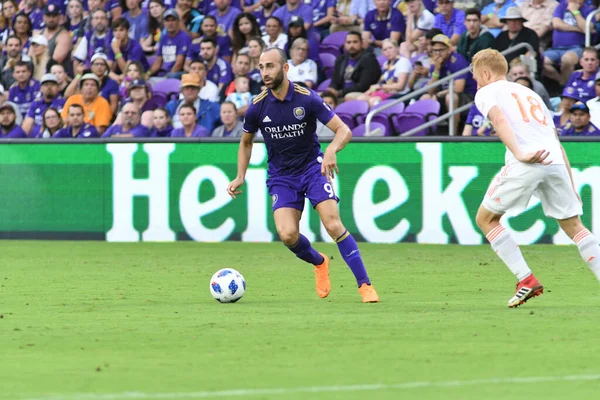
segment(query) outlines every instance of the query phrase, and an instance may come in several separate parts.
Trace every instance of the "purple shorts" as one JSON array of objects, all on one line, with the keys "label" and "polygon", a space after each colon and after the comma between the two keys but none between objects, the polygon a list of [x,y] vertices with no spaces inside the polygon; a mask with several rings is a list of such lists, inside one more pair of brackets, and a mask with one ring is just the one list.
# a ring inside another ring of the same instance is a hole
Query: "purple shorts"
[{"label": "purple shorts", "polygon": [[279,208],[292,208],[303,211],[305,202],[305,197],[309,199],[314,209],[321,201],[332,199],[339,203],[339,199],[334,192],[332,185],[325,176],[321,175],[321,164],[317,163],[306,170],[303,174],[296,176],[292,176],[270,177],[267,181],[267,186],[272,199],[272,207],[273,211]]}]

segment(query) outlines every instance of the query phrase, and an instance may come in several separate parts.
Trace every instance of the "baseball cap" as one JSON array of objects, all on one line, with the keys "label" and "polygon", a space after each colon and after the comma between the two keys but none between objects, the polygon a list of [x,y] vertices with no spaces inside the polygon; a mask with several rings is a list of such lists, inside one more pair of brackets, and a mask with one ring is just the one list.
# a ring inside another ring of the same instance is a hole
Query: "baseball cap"
[{"label": "baseball cap", "polygon": [[179,15],[175,9],[171,8],[171,9],[166,10],[163,15],[164,20],[165,19],[168,17],[173,17],[177,19],[179,19]]},{"label": "baseball cap", "polygon": [[146,81],[142,79],[136,79],[132,81],[129,87],[129,89],[141,87],[146,87]]},{"label": "baseball cap", "polygon": [[47,47],[48,45],[48,40],[42,35],[36,35],[31,39],[31,43],[34,44],[34,43],[38,45],[45,46]]},{"label": "baseball cap", "polygon": [[528,20],[522,16],[521,11],[519,7],[513,6],[515,7],[512,7],[508,8],[504,16],[500,18],[500,22],[504,22],[507,20],[514,20],[519,19],[523,21],[523,22],[527,22]]},{"label": "baseball cap", "polygon": [[11,109],[16,116],[16,113],[15,108],[11,102],[5,101],[4,103],[0,104],[0,110],[2,110],[6,108]]},{"label": "baseball cap", "polygon": [[60,11],[58,7],[54,4],[48,4],[44,7],[43,14],[46,15],[60,15]]},{"label": "baseball cap", "polygon": [[569,86],[567,87],[565,87],[561,95],[561,97],[566,97],[578,100],[579,98],[578,94],[577,93],[573,87]]},{"label": "baseball cap", "polygon": [[442,34],[438,34],[432,38],[431,43],[439,43],[443,44],[448,47],[450,47],[450,40],[447,36]]},{"label": "baseball cap", "polygon": [[87,73],[83,75],[80,80],[80,87],[83,85],[84,81],[88,80],[92,80],[96,82],[99,88],[100,88],[100,81],[98,77],[95,74],[91,73]]},{"label": "baseball cap", "polygon": [[588,107],[585,103],[578,101],[570,108],[571,113],[572,112],[576,110],[580,110],[585,112],[589,114],[590,112],[589,108]]},{"label": "baseball cap", "polygon": [[288,26],[291,27],[300,27],[304,26],[304,21],[302,17],[296,16],[292,16]]},{"label": "baseball cap", "polygon": [[50,73],[46,73],[48,74],[44,74],[40,81],[41,86],[42,85],[47,82],[52,82],[58,84],[58,83],[57,79],[55,75]]},{"label": "baseball cap", "polygon": [[181,78],[181,88],[186,87],[195,87],[199,88],[200,86],[200,78],[198,75],[194,74],[183,74]]},{"label": "baseball cap", "polygon": [[105,63],[108,64],[108,59],[107,55],[101,52],[98,52],[93,55],[91,59],[91,63],[93,63],[95,60],[100,59],[104,60]]}]

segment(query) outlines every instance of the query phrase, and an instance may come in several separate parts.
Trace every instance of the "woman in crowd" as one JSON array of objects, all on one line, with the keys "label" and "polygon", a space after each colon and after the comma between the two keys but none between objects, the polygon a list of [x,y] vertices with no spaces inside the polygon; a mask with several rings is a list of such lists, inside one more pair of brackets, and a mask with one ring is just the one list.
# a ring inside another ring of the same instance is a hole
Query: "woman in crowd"
[{"label": "woman in crowd", "polygon": [[47,65],[50,59],[50,56],[48,48],[48,42],[46,38],[42,35],[37,35],[31,39],[31,43],[28,56],[29,55],[31,59],[31,63],[33,64],[33,69],[32,78],[38,81],[40,81],[43,75],[46,74],[47,69]]},{"label": "woman in crowd", "polygon": [[220,113],[220,117],[223,125],[218,127],[214,129],[211,136],[214,137],[241,137],[243,133],[243,123],[238,119],[237,114],[237,108],[234,103],[229,101],[225,101],[221,106]]},{"label": "woman in crowd", "polygon": [[63,128],[64,124],[60,114],[57,109],[53,107],[49,107],[44,111],[42,115],[43,119],[42,126],[34,126],[30,135],[31,137],[42,138],[50,138],[59,130]]},{"label": "woman in crowd", "polygon": [[72,40],[73,45],[75,45],[79,39],[80,35],[75,33],[82,33],[83,29],[81,29],[83,24],[84,18],[84,9],[81,0],[69,0],[67,7],[67,15],[68,19],[65,28],[69,30]]},{"label": "woman in crowd", "polygon": [[62,64],[58,64],[55,60],[50,60],[47,65],[47,70],[57,78],[59,89],[60,94],[64,97],[64,93],[69,84],[71,80]]},{"label": "woman in crowd", "polygon": [[235,19],[232,28],[232,45],[233,55],[232,64],[235,64],[235,60],[238,53],[247,47],[250,39],[256,37],[260,37],[261,34],[260,27],[254,15],[247,13],[239,13]]},{"label": "woman in crowd", "polygon": [[13,27],[13,18],[19,8],[16,0],[3,0],[2,5],[0,20],[0,31],[1,45],[3,46],[6,42],[7,38],[14,32]]},{"label": "woman in crowd", "polygon": [[175,129],[171,132],[171,137],[210,137],[210,132],[206,128],[201,125],[197,123],[196,117],[197,111],[193,104],[189,103],[184,103],[179,109],[179,117],[183,127]]},{"label": "woman in crowd", "polygon": [[161,106],[153,111],[153,119],[152,117],[153,128],[151,132],[151,137],[170,137],[173,130],[172,122],[166,109]]},{"label": "woman in crowd", "polygon": [[248,54],[250,58],[250,71],[248,75],[251,80],[257,82],[262,82],[262,77],[258,68],[260,56],[266,47],[264,43],[260,37],[253,37],[248,42]]},{"label": "woman in crowd", "polygon": [[22,54],[28,54],[29,49],[33,30],[32,25],[31,19],[25,14],[20,13],[15,16],[13,25],[14,27],[14,35],[20,38],[23,44],[22,49]]},{"label": "woman in crowd", "polygon": [[145,38],[141,38],[141,44],[144,51],[149,54],[155,54],[158,49],[158,44],[161,37],[161,33],[164,29],[163,22],[163,15],[166,10],[164,3],[160,0],[150,0],[148,8],[149,15],[148,22],[148,29],[149,35]]},{"label": "woman in crowd", "polygon": [[145,71],[142,65],[139,61],[128,61],[126,66],[125,71],[124,77],[119,87],[120,92],[123,99],[128,100],[128,90],[131,82],[137,79],[142,79],[145,75]]},{"label": "woman in crowd", "polygon": [[316,63],[312,60],[308,59],[309,45],[307,40],[303,38],[299,38],[293,42],[290,52],[291,57],[288,61],[289,69],[288,74],[288,78],[293,82],[301,83],[307,87],[312,88],[316,85],[318,77],[318,72]]},{"label": "woman in crowd", "polygon": [[358,96],[357,99],[368,101],[372,107],[373,106],[384,100],[396,95],[402,95],[406,93],[410,90],[407,84],[410,75],[412,71],[412,66],[409,60],[399,54],[399,46],[394,40],[386,39],[382,43],[382,51],[388,60],[382,65],[382,74],[380,80],[377,84],[371,86],[368,91]]},{"label": "woman in crowd", "polygon": [[288,39],[287,34],[284,34],[281,20],[277,17],[271,16],[266,21],[265,25],[266,35],[262,36],[262,39],[265,44],[267,48],[271,48],[276,47],[284,50]]}]

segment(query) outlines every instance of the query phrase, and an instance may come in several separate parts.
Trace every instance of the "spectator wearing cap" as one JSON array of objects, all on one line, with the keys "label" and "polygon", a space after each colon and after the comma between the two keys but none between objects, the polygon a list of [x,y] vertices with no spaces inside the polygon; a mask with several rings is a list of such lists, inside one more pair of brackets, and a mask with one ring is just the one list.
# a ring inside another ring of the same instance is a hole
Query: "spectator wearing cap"
[{"label": "spectator wearing cap", "polygon": [[175,9],[179,15],[182,22],[181,27],[192,39],[200,37],[200,31],[201,23],[204,18],[203,14],[197,9],[193,7],[193,0],[177,0],[174,10]]},{"label": "spectator wearing cap", "polygon": [[596,96],[594,98],[587,100],[586,104],[589,109],[592,123],[596,126],[600,126],[600,72],[598,72],[595,77],[595,83],[594,87]]},{"label": "spectator wearing cap", "polygon": [[570,118],[570,110],[573,105],[578,101],[578,95],[573,87],[568,87],[563,90],[560,103],[558,107],[558,111],[554,114],[553,119],[554,124],[559,135],[561,135],[563,131],[565,131],[569,129],[571,125]]},{"label": "spectator wearing cap", "polygon": [[231,30],[236,16],[242,12],[239,8],[233,7],[231,5],[231,0],[213,0],[216,7],[216,11],[215,9],[208,14],[216,18],[217,24],[217,30],[219,34],[223,34],[227,35],[231,38]]},{"label": "spectator wearing cap", "polygon": [[72,104],[79,104],[83,107],[84,113],[84,122],[91,124],[96,128],[99,134],[102,134],[109,126],[113,116],[110,105],[106,99],[100,95],[101,84],[99,79],[94,73],[87,73],[80,78],[79,83],[81,89],[80,93],[68,97],[61,114],[63,120],[67,120],[67,111]]},{"label": "spectator wearing cap", "polygon": [[196,117],[197,110],[193,104],[185,102],[178,108],[178,115],[181,127],[173,129],[170,136],[173,137],[209,137],[211,131],[204,126],[197,122]]},{"label": "spectator wearing cap", "polygon": [[[132,81],[127,90],[128,102],[134,103],[141,113],[141,124],[149,128],[152,128],[152,114],[153,110],[161,106],[161,103],[154,97],[153,97],[148,85],[144,79],[136,79]],[[115,122],[115,124],[120,124],[120,113]]]},{"label": "spectator wearing cap", "polygon": [[340,98],[344,98],[349,99],[354,98],[368,90],[374,84],[378,81],[381,75],[381,68],[374,54],[363,49],[361,37],[360,33],[349,31],[346,36],[344,47],[346,53],[336,59],[330,87],[328,90]]},{"label": "spectator wearing cap", "polygon": [[10,88],[15,81],[13,74],[15,66],[18,62],[22,60],[23,54],[21,50],[22,41],[16,36],[9,36],[0,57],[0,69],[1,73],[0,78],[0,83],[6,88]]},{"label": "spectator wearing cap", "polygon": [[581,59],[578,61],[582,68],[582,70],[574,71],[571,75],[565,86],[565,87],[573,87],[578,95],[578,99],[584,103],[595,96],[594,84],[596,76],[598,72],[599,62],[597,50],[593,47],[588,47],[584,49]]},{"label": "spectator wearing cap", "polygon": [[532,78],[532,75],[528,65],[518,58],[514,58],[510,63],[510,69],[508,75],[509,80],[515,82],[519,78],[523,77],[527,77],[531,79],[533,86],[533,90],[541,97],[548,109],[553,109],[548,92],[542,83],[537,80]]},{"label": "spectator wearing cap", "polygon": [[273,48],[275,47],[284,50],[288,40],[287,35],[282,31],[283,27],[280,20],[276,17],[269,17],[266,22],[265,27],[265,33],[262,37],[262,39],[265,44],[267,48]]},{"label": "spectator wearing cap", "polygon": [[202,100],[206,100],[218,103],[220,98],[219,91],[217,85],[210,81],[206,79],[207,75],[207,71],[203,61],[199,60],[195,60],[190,64],[189,73],[197,75],[200,79],[200,87],[201,89],[199,95]]},{"label": "spectator wearing cap", "polygon": [[214,39],[210,38],[203,38],[201,44],[201,48],[200,52],[202,60],[204,61],[207,71],[207,79],[216,84],[220,90],[224,85],[232,80],[232,73],[230,64],[224,60],[218,57],[218,46]]},{"label": "spectator wearing cap", "polygon": [[[119,86],[114,80],[109,77],[109,68],[110,68],[107,56],[103,53],[95,53],[91,59],[91,71],[98,79],[100,83],[101,96],[105,98],[110,104],[112,114],[116,115],[120,98],[120,93]],[[78,74],[73,80],[65,92],[65,96],[68,97],[76,93],[80,80],[80,75],[83,68],[80,64]]]},{"label": "spectator wearing cap", "polygon": [[32,76],[34,79],[39,81],[44,74],[46,73],[47,69],[47,65],[50,59],[50,54],[48,50],[48,42],[46,38],[42,35],[37,35],[31,39],[31,46],[28,53],[29,56],[33,65],[33,71]]},{"label": "spectator wearing cap", "polygon": [[519,6],[523,17],[526,19],[525,26],[535,31],[540,39],[540,42],[544,44],[545,49],[551,38],[550,32],[552,29],[552,21],[554,12],[559,3],[555,0],[523,0]]},{"label": "spectator wearing cap", "polygon": [[313,14],[312,7],[306,4],[301,0],[286,0],[285,5],[280,7],[274,12],[273,11],[273,16],[278,17],[282,22],[283,26],[288,26],[292,20],[293,17],[302,18],[304,24],[304,28],[308,31],[310,30],[312,26]]},{"label": "spectator wearing cap", "polygon": [[600,130],[594,124],[590,122],[590,111],[585,103],[578,101],[570,108],[570,120],[571,124],[569,128],[562,131],[562,136],[600,136]]},{"label": "spectator wearing cap", "polygon": [[53,139],[62,138],[79,138],[83,139],[88,138],[95,138],[99,137],[97,129],[93,125],[84,122],[84,108],[79,104],[71,104],[67,110],[66,126],[62,128],[52,136]]},{"label": "spectator wearing cap", "polygon": [[200,77],[193,74],[183,74],[181,81],[181,95],[179,99],[175,99],[168,102],[165,108],[169,113],[169,115],[172,119],[174,128],[178,128],[182,127],[182,123],[179,118],[179,108],[185,103],[191,103],[196,111],[196,121],[205,128],[208,132],[212,132],[217,124],[219,116],[219,104],[207,100],[203,100],[199,97],[200,89]]},{"label": "spectator wearing cap", "polygon": [[135,103],[131,102],[124,105],[120,113],[121,119],[121,124],[114,124],[107,129],[102,135],[103,138],[116,137],[120,138],[133,137],[150,137],[150,129],[147,127],[141,124],[140,110]]},{"label": "spectator wearing cap", "polygon": [[461,10],[454,8],[454,4],[453,0],[440,0],[437,2],[439,13],[435,17],[434,28],[440,29],[444,35],[450,39],[450,43],[454,46],[458,44],[460,37],[466,30],[464,23],[465,19],[465,13]]},{"label": "spectator wearing cap", "polygon": [[495,0],[494,2],[484,7],[481,12],[481,20],[483,24],[487,27],[489,32],[495,37],[497,37],[503,29],[505,25],[501,20],[506,14],[506,11],[511,7],[516,7],[516,4],[511,0]]},{"label": "spectator wearing cap", "polygon": [[364,46],[373,46],[380,49],[384,39],[389,38],[400,44],[402,40],[402,36],[406,30],[405,20],[401,12],[396,9],[391,7],[391,0],[376,0],[375,5],[376,9],[368,12],[364,20],[362,38]]},{"label": "spectator wearing cap", "polygon": [[[469,63],[463,56],[453,51],[449,38],[444,35],[436,35],[432,40],[432,64],[430,67],[431,80],[427,83],[430,85],[445,77],[468,67]],[[471,72],[467,72],[462,76],[454,80],[454,93],[453,103],[456,109],[472,101],[478,86],[474,80]],[[450,96],[448,90],[449,82],[431,89],[428,93],[421,98],[432,98],[437,99],[443,107],[449,112]],[[458,131],[458,126],[460,119],[460,114],[454,115],[455,132]]]},{"label": "spectator wearing cap", "polygon": [[294,41],[290,50],[290,58],[288,61],[289,68],[287,76],[290,81],[300,83],[310,88],[314,87],[317,82],[318,72],[316,63],[312,60],[308,59],[309,44],[307,39],[299,38]]},{"label": "spectator wearing cap", "polygon": [[[272,16],[273,18],[273,13],[277,10],[279,6],[275,0],[260,0],[258,3],[260,4],[260,8],[253,12],[253,14],[257,20],[258,23],[261,28],[262,35],[268,35],[266,27],[267,22]],[[283,27],[282,21],[276,17],[279,22],[281,31]]]},{"label": "spectator wearing cap", "polygon": [[[539,53],[539,38],[534,31],[524,26],[524,23],[528,21],[522,17],[520,9],[517,7],[510,7],[501,21],[506,24],[507,29],[497,36],[492,44],[493,48],[501,52],[506,50],[521,43],[528,43],[532,46],[536,53],[536,57]],[[519,56],[528,52],[525,48],[504,56],[509,64],[514,58],[519,58]]]},{"label": "spectator wearing cap", "polygon": [[43,120],[42,116],[45,110],[51,107],[55,109],[60,113],[62,110],[66,100],[60,95],[57,77],[52,74],[45,74],[40,81],[40,86],[41,98],[33,102],[27,112],[22,124],[23,130],[28,134],[30,134],[33,127],[36,126],[41,126],[44,121]]},{"label": "spectator wearing cap", "polygon": [[105,54],[110,50],[112,38],[113,37],[112,32],[109,28],[109,23],[108,14],[104,9],[96,8],[91,13],[91,22],[93,29],[90,31],[85,33],[79,42],[73,53],[75,71],[79,71],[77,67],[81,64],[87,66],[95,53],[101,53]]},{"label": "spectator wearing cap", "polygon": [[214,137],[241,137],[243,134],[243,123],[239,120],[236,106],[233,102],[227,101],[221,105],[220,114],[220,118],[224,125],[222,125],[213,130],[211,136]]},{"label": "spectator wearing cap", "polygon": [[55,4],[48,3],[44,9],[44,17],[45,28],[40,31],[40,33],[47,41],[47,47],[52,60],[64,66],[68,70],[71,66],[71,58],[70,56],[73,44],[69,33],[60,22],[61,14],[60,8]]},{"label": "spectator wearing cap", "polygon": [[180,29],[180,23],[179,16],[174,9],[170,9],[164,12],[164,21],[167,34],[162,35],[158,45],[157,57],[150,69],[148,76],[162,76],[166,74],[168,78],[180,78],[183,73],[185,58],[191,44],[191,37],[185,32]]},{"label": "spectator wearing cap", "polygon": [[22,0],[21,5],[21,13],[29,17],[32,25],[32,30],[40,30],[44,28],[44,21],[43,14],[42,10],[38,6],[38,2],[35,0]]},{"label": "spectator wearing cap", "polygon": [[0,139],[28,138],[27,134],[23,130],[17,123],[17,116],[19,112],[15,104],[9,102],[5,102],[0,105]]},{"label": "spectator wearing cap", "polygon": [[406,0],[406,22],[405,41],[400,44],[400,54],[404,55],[406,58],[410,58],[413,51],[418,50],[416,45],[420,37],[424,36],[426,32],[433,28],[435,17],[425,6],[422,0]]},{"label": "spectator wearing cap", "polygon": [[475,54],[481,50],[488,48],[490,48],[494,40],[494,36],[489,32],[486,27],[481,25],[481,14],[478,9],[472,8],[465,11],[465,23],[466,31],[461,34],[457,49],[457,52],[470,62]]},{"label": "spectator wearing cap", "polygon": [[144,70],[148,70],[150,67],[145,54],[139,42],[134,40],[129,37],[130,28],[129,21],[124,18],[118,18],[112,22],[112,29],[114,37],[111,43],[111,46],[107,54],[107,58],[111,63],[111,70],[116,76],[121,75],[126,71],[126,65],[128,61],[140,62]]},{"label": "spectator wearing cap", "polygon": [[16,63],[13,73],[13,75],[15,82],[11,87],[9,91],[9,101],[17,104],[21,115],[25,115],[33,102],[37,97],[40,89],[40,85],[38,81],[32,78],[32,65],[22,60]]},{"label": "spectator wearing cap", "polygon": [[140,40],[148,35],[148,13],[142,10],[141,5],[142,0],[126,0],[125,3],[128,10],[120,17],[123,18],[129,22],[129,33],[133,41],[139,44]]},{"label": "spectator wearing cap", "polygon": [[[562,85],[566,83],[575,66],[582,55],[585,38],[585,31],[586,17],[592,10],[592,8],[584,4],[584,0],[563,0],[556,8],[553,15],[552,24],[553,28],[552,47],[544,52],[544,62],[543,66],[545,75],[550,79],[554,80]],[[556,67],[560,65],[560,72]]]}]

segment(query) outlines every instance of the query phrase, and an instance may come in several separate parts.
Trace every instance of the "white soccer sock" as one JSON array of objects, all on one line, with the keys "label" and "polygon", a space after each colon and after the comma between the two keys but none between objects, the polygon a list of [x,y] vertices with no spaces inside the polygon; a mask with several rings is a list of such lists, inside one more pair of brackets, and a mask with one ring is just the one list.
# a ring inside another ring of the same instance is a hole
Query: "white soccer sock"
[{"label": "white soccer sock", "polygon": [[517,278],[520,281],[531,275],[532,272],[523,257],[518,245],[502,225],[499,225],[491,230],[486,236],[492,247],[492,248]]},{"label": "white soccer sock", "polygon": [[600,246],[598,241],[594,235],[587,229],[584,229],[575,235],[573,239],[576,244],[583,259],[588,265],[591,270],[600,281]]}]

